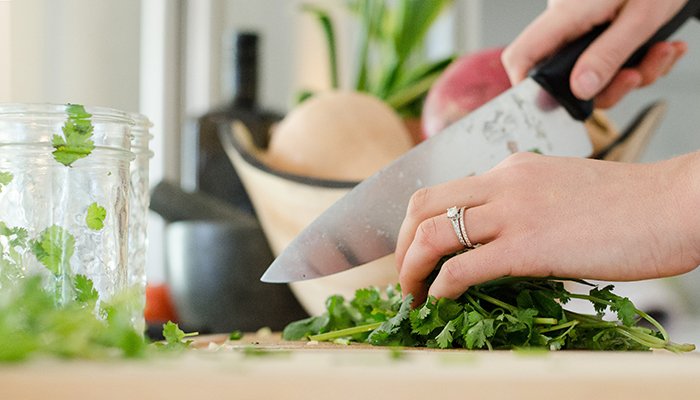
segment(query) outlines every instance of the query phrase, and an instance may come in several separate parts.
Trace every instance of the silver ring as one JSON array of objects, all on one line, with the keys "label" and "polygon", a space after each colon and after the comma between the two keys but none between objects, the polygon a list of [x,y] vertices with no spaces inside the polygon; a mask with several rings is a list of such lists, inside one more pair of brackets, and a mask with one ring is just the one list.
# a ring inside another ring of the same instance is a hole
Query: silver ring
[{"label": "silver ring", "polygon": [[447,217],[451,222],[456,235],[459,241],[462,245],[466,247],[470,247],[464,237],[462,233],[461,225],[463,225],[462,213],[463,208],[451,207],[447,209]]},{"label": "silver ring", "polygon": [[470,249],[474,247],[470,240],[469,240],[467,232],[465,225],[465,213],[466,207],[462,207],[460,210],[459,215],[459,221],[460,235],[463,239],[465,243],[465,246]]}]

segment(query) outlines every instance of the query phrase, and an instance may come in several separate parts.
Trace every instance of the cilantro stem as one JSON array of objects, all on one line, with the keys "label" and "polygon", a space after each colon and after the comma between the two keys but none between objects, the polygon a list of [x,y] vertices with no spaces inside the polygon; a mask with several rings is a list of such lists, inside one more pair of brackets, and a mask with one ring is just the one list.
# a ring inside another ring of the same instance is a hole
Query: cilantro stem
[{"label": "cilantro stem", "polygon": [[534,324],[543,325],[557,325],[559,321],[558,320],[554,318],[536,317],[533,320]]},{"label": "cilantro stem", "polygon": [[650,335],[642,333],[633,333],[626,329],[622,329],[619,325],[616,329],[619,333],[641,344],[650,348],[665,348],[667,343],[660,339]]},{"label": "cilantro stem", "polygon": [[488,315],[489,313],[484,310],[480,305],[472,296],[467,293],[463,294],[467,300],[472,307],[481,314],[484,315]]},{"label": "cilantro stem", "polygon": [[539,333],[544,333],[561,330],[567,328],[569,328],[565,334],[573,327],[579,324],[580,322],[576,320],[573,320],[568,322],[552,326],[538,330]]},{"label": "cilantro stem", "polygon": [[[634,308],[635,313],[647,321],[659,331],[663,337],[665,342],[670,342],[670,338],[667,332],[661,324],[652,317],[646,313],[636,308]],[[610,307],[614,305],[611,301],[606,300],[595,297],[588,295],[580,294],[576,294],[572,293],[569,297],[586,300],[597,303],[606,305]]]},{"label": "cilantro stem", "polygon": [[370,332],[378,328],[383,322],[376,322],[338,330],[328,332],[320,334],[314,335],[309,336],[309,340],[320,341],[328,341],[339,338],[344,337],[356,335],[356,334]]},{"label": "cilantro stem", "polygon": [[479,298],[492,304],[507,310],[511,312],[511,313],[515,313],[517,310],[514,306],[492,297],[483,293],[477,292],[475,292],[474,295]]}]

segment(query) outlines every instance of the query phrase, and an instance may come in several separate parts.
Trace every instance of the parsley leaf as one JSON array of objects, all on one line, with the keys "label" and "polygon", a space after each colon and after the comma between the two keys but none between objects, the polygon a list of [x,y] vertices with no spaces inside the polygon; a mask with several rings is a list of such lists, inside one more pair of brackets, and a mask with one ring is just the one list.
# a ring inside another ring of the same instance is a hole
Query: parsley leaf
[{"label": "parsley leaf", "polygon": [[92,115],[86,112],[82,105],[70,104],[66,108],[68,118],[62,127],[63,135],[53,135],[52,144],[55,150],[52,153],[57,161],[66,166],[70,166],[77,160],[85,157],[89,155],[95,147],[92,137],[94,128],[90,119]]},{"label": "parsley leaf", "polygon": [[86,222],[87,225],[90,229],[98,231],[104,227],[104,220],[106,216],[106,209],[94,201],[87,209]]}]

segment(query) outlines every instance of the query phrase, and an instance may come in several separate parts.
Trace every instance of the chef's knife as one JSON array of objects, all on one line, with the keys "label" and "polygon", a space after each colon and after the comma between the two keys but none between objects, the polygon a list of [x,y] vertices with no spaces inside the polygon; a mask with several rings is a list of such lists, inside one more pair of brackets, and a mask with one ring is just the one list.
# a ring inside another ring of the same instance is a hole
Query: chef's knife
[{"label": "chef's knife", "polygon": [[[324,212],[295,238],[272,263],[260,280],[267,282],[289,282],[317,278],[346,270],[372,261],[394,252],[400,227],[411,195],[419,189],[462,177],[485,172],[512,153],[519,151],[535,151],[549,155],[586,157],[593,150],[583,122],[592,112],[592,101],[581,101],[572,94],[569,85],[570,73],[577,59],[593,40],[605,30],[607,26],[599,26],[566,47],[534,70],[530,77],[431,138],[420,144],[397,160],[359,184]],[[625,66],[637,65],[651,45],[668,37],[700,9],[700,0],[690,0],[678,14],[655,34],[648,42],[632,55]]]}]

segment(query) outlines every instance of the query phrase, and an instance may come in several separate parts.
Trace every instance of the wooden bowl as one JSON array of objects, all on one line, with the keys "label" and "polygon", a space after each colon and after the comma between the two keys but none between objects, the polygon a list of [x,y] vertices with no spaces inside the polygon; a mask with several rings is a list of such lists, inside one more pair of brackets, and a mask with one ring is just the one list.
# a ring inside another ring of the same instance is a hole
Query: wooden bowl
[{"label": "wooden bowl", "polygon": [[[321,179],[286,173],[272,168],[262,161],[262,151],[254,146],[248,129],[241,122],[234,122],[229,129],[220,129],[222,144],[241,179],[253,204],[258,217],[275,256],[279,254],[293,239],[300,232],[333,203],[352,189],[359,182]],[[306,311],[311,315],[319,315],[325,311],[325,301],[330,295],[338,294],[350,299],[357,289],[372,286],[383,288],[398,281],[394,256],[391,255],[347,271],[325,277],[290,284],[290,288]]]}]

